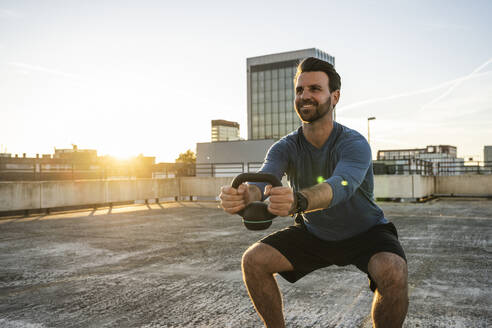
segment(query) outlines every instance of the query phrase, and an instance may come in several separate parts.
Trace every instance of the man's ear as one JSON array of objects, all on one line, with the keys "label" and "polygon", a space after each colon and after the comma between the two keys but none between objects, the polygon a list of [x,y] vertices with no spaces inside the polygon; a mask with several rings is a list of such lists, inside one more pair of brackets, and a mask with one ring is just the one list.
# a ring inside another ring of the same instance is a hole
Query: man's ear
[{"label": "man's ear", "polygon": [[334,106],[338,103],[340,96],[340,90],[335,90],[337,91],[332,92],[332,105]]}]

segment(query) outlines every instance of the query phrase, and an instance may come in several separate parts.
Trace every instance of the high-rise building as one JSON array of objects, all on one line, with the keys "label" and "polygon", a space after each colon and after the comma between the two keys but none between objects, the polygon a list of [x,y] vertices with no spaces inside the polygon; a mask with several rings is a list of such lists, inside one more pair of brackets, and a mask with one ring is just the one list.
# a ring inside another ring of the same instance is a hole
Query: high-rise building
[{"label": "high-rise building", "polygon": [[247,95],[248,139],[267,139],[269,138],[278,139],[300,126],[301,122],[294,110],[294,90],[293,81],[298,63],[303,59],[309,57],[313,57],[321,59],[335,65],[335,58],[327,53],[315,48],[299,50],[248,58],[247,59]]},{"label": "high-rise building", "polygon": [[487,167],[492,167],[492,146],[484,146],[484,165]]},{"label": "high-rise building", "polygon": [[225,141],[233,141],[240,140],[239,131],[239,125],[237,122],[233,122],[224,120],[211,120],[212,131],[211,132],[212,142]]}]

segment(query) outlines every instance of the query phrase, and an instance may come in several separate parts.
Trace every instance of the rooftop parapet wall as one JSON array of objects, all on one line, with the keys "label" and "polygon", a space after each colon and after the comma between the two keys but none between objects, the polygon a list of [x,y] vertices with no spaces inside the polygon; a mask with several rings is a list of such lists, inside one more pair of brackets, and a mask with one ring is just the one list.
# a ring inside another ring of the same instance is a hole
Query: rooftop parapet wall
[{"label": "rooftop parapet wall", "polygon": [[434,177],[430,176],[412,175],[377,175],[374,177],[375,191],[374,189],[375,198],[401,198],[418,199],[428,197],[434,194]]},{"label": "rooftop parapet wall", "polygon": [[444,176],[436,177],[436,189],[435,194],[441,195],[472,196],[483,196],[492,197],[492,175],[488,175],[466,174],[468,175]]},{"label": "rooftop parapet wall", "polygon": [[223,185],[231,185],[233,178],[231,177],[184,177],[180,179],[180,192],[179,196],[196,196],[211,197],[216,196],[220,194],[220,190]]},{"label": "rooftop parapet wall", "polygon": [[[181,177],[183,178],[160,179],[100,180],[56,181],[32,182],[0,182],[0,212],[23,210],[44,209],[62,207],[106,204],[163,198],[196,196],[201,197],[216,197],[220,192],[221,185],[231,185],[232,177]],[[492,197],[492,175],[478,175],[440,176],[436,177],[415,175],[376,175],[375,180],[375,198],[403,198],[416,199],[428,197],[436,194]]]},{"label": "rooftop parapet wall", "polygon": [[47,181],[39,182],[0,182],[0,212],[10,211],[53,208],[62,207],[117,203],[162,198],[192,196],[202,196],[209,197],[219,195],[221,185],[230,185],[232,178],[192,177],[182,177],[184,178],[161,179],[108,180]]},{"label": "rooftop parapet wall", "polygon": [[0,182],[0,211],[9,211],[29,209],[36,209],[41,208],[41,190],[39,182]]}]

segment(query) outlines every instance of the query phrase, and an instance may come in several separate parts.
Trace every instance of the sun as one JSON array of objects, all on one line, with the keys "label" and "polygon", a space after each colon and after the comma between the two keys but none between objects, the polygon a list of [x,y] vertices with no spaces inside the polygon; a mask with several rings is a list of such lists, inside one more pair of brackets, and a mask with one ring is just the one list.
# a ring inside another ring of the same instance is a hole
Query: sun
[{"label": "sun", "polygon": [[119,161],[127,161],[137,156],[134,152],[129,149],[110,147],[112,148],[106,149],[101,149],[101,153],[104,155],[109,156]]}]

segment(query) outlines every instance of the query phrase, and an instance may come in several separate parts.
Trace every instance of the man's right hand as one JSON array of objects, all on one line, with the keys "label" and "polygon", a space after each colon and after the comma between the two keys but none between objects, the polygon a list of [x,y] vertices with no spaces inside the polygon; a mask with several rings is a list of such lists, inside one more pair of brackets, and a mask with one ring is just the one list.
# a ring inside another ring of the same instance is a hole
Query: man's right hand
[{"label": "man's right hand", "polygon": [[236,213],[246,207],[246,205],[250,203],[250,198],[249,189],[247,184],[243,183],[236,189],[230,186],[222,186],[220,196],[219,194],[221,208],[222,207],[225,212],[232,214]]}]

